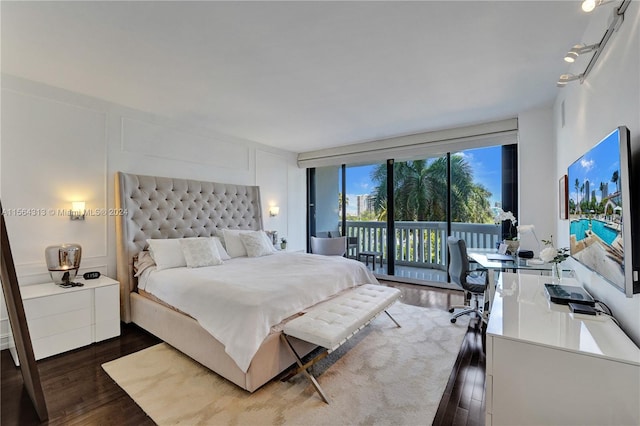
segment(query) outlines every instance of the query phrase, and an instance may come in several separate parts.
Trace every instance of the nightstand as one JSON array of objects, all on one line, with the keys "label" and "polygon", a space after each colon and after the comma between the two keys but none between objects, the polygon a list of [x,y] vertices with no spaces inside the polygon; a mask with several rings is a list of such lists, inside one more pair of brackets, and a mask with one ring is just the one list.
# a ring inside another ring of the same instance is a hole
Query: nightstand
[{"label": "nightstand", "polygon": [[[120,325],[119,282],[101,275],[98,279],[88,280],[77,278],[73,281],[85,283],[83,287],[62,288],[52,283],[24,286],[20,288],[36,360],[44,358],[120,335]],[[12,334],[10,334],[9,349],[17,366],[18,360]]]}]

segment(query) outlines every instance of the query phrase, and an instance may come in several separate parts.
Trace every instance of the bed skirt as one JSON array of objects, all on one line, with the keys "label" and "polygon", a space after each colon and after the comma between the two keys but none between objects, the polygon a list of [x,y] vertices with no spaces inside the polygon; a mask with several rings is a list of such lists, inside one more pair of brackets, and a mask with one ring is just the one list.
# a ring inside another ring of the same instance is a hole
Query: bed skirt
[{"label": "bed skirt", "polygon": [[[247,372],[245,374],[226,353],[223,345],[199,325],[196,320],[135,293],[129,293],[132,322],[156,336],[216,373],[251,393],[256,390],[293,364],[295,360],[281,341],[279,332],[272,333],[267,337],[254,357]],[[293,345],[301,357],[312,351],[316,346],[296,339]]]}]

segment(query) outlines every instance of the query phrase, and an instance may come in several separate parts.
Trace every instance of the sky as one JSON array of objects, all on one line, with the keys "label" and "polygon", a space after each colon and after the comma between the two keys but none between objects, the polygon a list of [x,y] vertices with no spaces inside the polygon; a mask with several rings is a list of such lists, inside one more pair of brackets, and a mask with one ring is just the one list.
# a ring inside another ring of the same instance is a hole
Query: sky
[{"label": "sky", "polygon": [[[501,146],[493,146],[495,147],[482,148],[464,151],[460,153],[471,166],[474,176],[474,181],[483,185],[492,193],[491,200],[491,205],[494,206],[496,202],[500,202],[501,198]],[[365,166],[348,166],[346,171],[347,177],[347,196],[350,202],[347,206],[347,214],[357,214],[357,195],[370,194],[374,189],[376,183],[372,181],[370,177],[376,165],[369,165]]]},{"label": "sky", "polygon": [[590,183],[590,192],[594,190],[598,201],[601,201],[600,182],[608,183],[608,193],[611,194],[617,191],[615,183],[610,181],[615,170],[620,173],[620,155],[618,138],[620,133],[616,130],[604,139],[572,164],[568,170],[568,180],[569,194],[571,199],[576,203],[577,197],[577,192],[575,188],[575,184],[576,178],[581,185],[588,180]]}]

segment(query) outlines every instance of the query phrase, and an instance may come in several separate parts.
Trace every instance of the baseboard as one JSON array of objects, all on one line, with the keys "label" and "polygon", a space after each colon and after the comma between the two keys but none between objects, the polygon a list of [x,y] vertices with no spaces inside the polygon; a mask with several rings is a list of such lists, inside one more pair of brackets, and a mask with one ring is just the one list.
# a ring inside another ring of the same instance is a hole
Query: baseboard
[{"label": "baseboard", "polygon": [[5,350],[9,348],[9,333],[0,335],[0,350]]}]

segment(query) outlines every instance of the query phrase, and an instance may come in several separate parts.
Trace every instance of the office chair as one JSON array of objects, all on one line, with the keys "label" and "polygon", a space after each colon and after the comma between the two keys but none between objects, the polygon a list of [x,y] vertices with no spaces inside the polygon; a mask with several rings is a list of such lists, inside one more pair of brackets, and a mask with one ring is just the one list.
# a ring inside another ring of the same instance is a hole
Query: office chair
[{"label": "office chair", "polygon": [[459,306],[453,306],[448,310],[453,314],[456,308],[463,308],[464,310],[454,314],[450,319],[451,323],[455,323],[458,317],[475,312],[485,322],[483,311],[479,306],[479,302],[478,297],[484,294],[487,288],[488,280],[486,271],[479,270],[475,271],[470,270],[465,240],[454,237],[448,237],[447,242],[450,255],[449,273],[452,281],[460,286],[464,290],[465,296],[465,301],[468,300],[470,295],[474,302],[474,306],[471,308],[471,300],[469,305]]},{"label": "office chair", "polygon": [[342,256],[345,254],[347,247],[347,237],[329,238],[322,238],[311,236],[311,253],[316,254],[338,256]]}]

